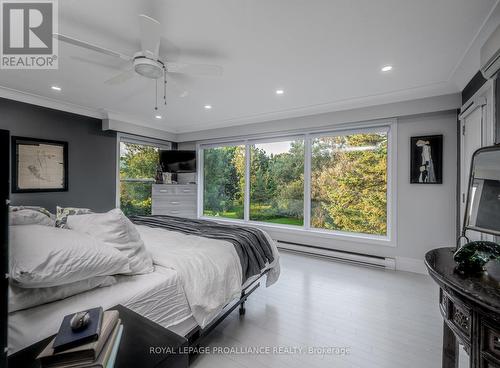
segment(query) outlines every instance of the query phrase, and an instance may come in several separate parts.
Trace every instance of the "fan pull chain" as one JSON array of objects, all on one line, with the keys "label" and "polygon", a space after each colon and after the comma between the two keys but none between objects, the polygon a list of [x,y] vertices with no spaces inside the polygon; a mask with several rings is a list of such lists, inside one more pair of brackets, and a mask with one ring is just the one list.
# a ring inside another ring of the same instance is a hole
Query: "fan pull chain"
[{"label": "fan pull chain", "polygon": [[155,82],[155,110],[158,110],[158,83],[156,79]]},{"label": "fan pull chain", "polygon": [[167,83],[166,76],[166,71],[164,67],[164,103],[165,107],[167,105],[166,96]]}]

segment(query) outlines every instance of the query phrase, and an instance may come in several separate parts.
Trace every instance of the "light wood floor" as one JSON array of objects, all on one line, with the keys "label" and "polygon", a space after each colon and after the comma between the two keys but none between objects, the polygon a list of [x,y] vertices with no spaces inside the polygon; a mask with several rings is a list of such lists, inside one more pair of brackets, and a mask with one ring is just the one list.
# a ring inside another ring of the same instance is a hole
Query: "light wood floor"
[{"label": "light wood floor", "polygon": [[248,299],[245,317],[240,318],[237,311],[233,312],[209,337],[204,344],[209,347],[226,347],[241,348],[246,346],[323,347],[349,347],[349,354],[344,356],[296,354],[228,355],[199,355],[191,366],[198,368],[222,367],[259,368],[346,367],[379,368],[439,368],[441,361],[442,320],[438,308],[438,289],[429,276],[368,268],[282,252],[282,273],[279,281],[268,289],[261,287]]}]

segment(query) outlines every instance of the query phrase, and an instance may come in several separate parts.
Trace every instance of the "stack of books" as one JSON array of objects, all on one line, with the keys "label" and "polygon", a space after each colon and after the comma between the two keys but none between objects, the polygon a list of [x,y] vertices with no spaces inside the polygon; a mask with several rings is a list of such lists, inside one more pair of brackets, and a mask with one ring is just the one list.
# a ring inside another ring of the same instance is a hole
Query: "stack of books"
[{"label": "stack of books", "polygon": [[100,307],[88,310],[90,319],[87,325],[82,329],[75,331],[71,326],[71,320],[75,314],[65,316],[57,335],[38,356],[42,368],[113,368],[121,339],[123,328],[118,310],[104,311]]}]

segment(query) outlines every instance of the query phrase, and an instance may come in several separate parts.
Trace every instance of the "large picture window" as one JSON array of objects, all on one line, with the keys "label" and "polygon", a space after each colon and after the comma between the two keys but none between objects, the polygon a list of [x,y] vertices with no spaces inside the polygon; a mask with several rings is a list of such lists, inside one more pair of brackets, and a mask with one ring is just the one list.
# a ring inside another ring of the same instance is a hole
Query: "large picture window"
[{"label": "large picture window", "polygon": [[312,140],[311,180],[311,227],[325,229],[367,234],[386,235],[387,231],[387,133],[380,133],[321,136]]},{"label": "large picture window", "polygon": [[169,143],[163,144],[164,145],[138,141],[133,139],[120,139],[119,145],[119,176],[120,180],[119,193],[120,207],[127,216],[132,215],[151,215],[152,196],[152,185],[155,181],[156,170],[159,162],[159,155],[160,149],[170,149]]},{"label": "large picture window", "polygon": [[203,212],[204,216],[231,218],[232,219],[244,219],[244,207],[245,167],[245,147],[236,145],[234,146],[228,146],[208,148],[203,151]]},{"label": "large picture window", "polygon": [[199,178],[203,181],[202,202],[202,216],[223,218],[248,222],[267,223],[273,226],[291,226],[298,229],[373,237],[387,240],[390,236],[390,203],[388,192],[391,188],[390,176],[391,126],[383,126],[349,131],[340,131],[321,133],[312,132],[299,136],[260,140],[249,140],[233,145],[200,145],[200,154],[203,161]]},{"label": "large picture window", "polygon": [[250,168],[250,220],[291,225],[303,225],[304,201],[304,139],[282,141],[265,143],[257,143],[250,146],[251,159]]}]

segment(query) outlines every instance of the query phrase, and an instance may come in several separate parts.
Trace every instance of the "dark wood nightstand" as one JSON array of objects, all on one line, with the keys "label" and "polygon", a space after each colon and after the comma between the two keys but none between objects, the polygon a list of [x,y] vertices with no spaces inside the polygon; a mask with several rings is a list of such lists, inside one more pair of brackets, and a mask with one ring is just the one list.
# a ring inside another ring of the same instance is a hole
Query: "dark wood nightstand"
[{"label": "dark wood nightstand", "polygon": [[[116,368],[134,367],[147,368],[157,367],[174,368],[184,368],[188,367],[189,358],[187,352],[188,341],[183,337],[178,335],[121,305],[118,305],[108,309],[113,310],[118,310],[123,324],[123,333],[119,348],[115,365]],[[36,358],[41,351],[51,340],[55,336],[51,336],[16,353],[11,355],[8,360],[9,368],[40,368],[40,365]],[[173,351],[181,352],[178,354],[172,354]],[[152,348],[156,351],[151,352]]]}]

